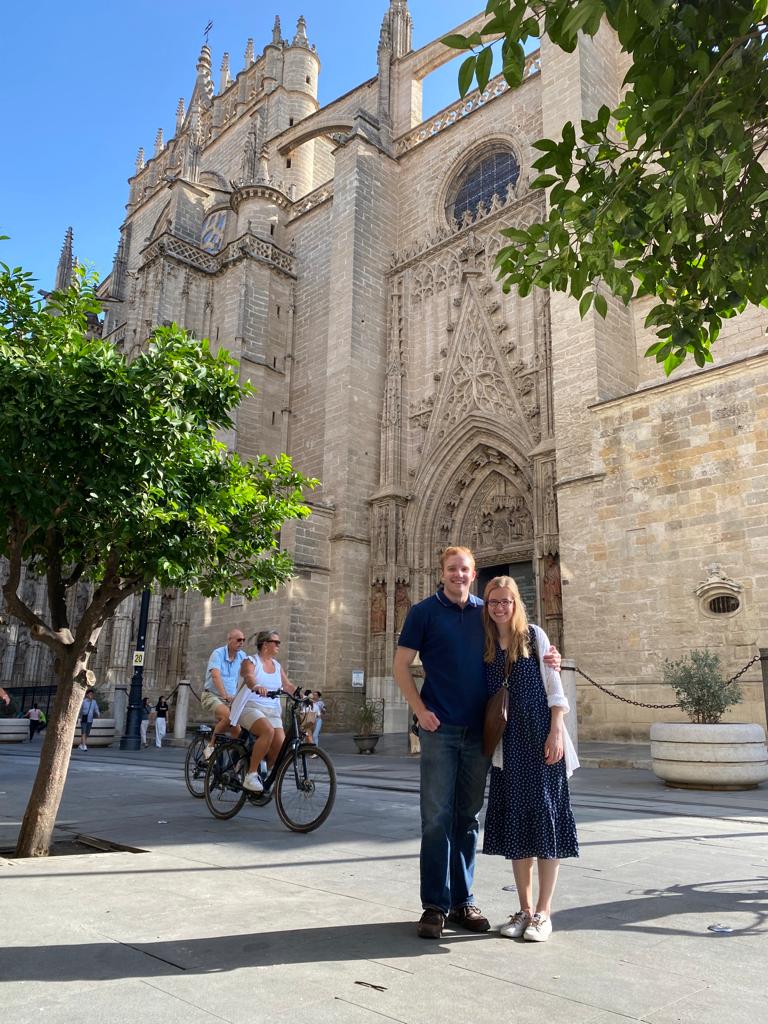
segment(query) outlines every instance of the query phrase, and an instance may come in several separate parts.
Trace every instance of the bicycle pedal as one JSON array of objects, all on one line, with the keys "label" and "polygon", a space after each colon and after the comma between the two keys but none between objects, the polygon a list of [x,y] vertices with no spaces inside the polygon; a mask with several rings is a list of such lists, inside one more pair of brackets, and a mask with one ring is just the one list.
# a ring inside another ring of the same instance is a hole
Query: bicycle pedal
[{"label": "bicycle pedal", "polygon": [[252,805],[259,806],[266,806],[272,801],[272,794],[268,792],[263,792],[261,793],[248,793],[248,800]]}]

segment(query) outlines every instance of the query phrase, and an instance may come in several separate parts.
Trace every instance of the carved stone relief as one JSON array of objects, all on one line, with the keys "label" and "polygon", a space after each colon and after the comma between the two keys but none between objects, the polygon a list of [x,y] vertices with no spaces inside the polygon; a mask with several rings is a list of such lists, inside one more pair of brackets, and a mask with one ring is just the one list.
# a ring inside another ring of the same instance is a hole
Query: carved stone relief
[{"label": "carved stone relief", "polygon": [[387,591],[386,582],[378,581],[373,584],[370,605],[370,629],[372,634],[377,634],[384,633],[386,629],[386,603]]}]

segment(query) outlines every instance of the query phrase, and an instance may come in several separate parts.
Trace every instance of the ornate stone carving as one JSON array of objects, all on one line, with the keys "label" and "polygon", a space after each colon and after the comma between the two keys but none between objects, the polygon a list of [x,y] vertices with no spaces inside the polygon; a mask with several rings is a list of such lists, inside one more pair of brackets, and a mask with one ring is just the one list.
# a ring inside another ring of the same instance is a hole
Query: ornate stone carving
[{"label": "ornate stone carving", "polygon": [[404,624],[408,611],[410,610],[411,604],[409,593],[409,585],[403,581],[397,581],[395,589],[394,610],[395,622],[394,629],[395,633],[400,633]]},{"label": "ornate stone carving", "polygon": [[386,629],[386,597],[387,591],[386,582],[378,581],[373,584],[370,605],[370,624],[371,634],[377,634],[384,633]]}]

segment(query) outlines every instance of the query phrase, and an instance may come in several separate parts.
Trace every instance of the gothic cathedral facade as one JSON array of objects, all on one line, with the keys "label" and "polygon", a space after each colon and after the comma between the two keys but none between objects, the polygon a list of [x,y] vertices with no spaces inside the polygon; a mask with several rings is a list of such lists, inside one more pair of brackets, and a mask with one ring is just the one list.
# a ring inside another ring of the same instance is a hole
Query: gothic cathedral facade
[{"label": "gothic cathedral facade", "polygon": [[[172,321],[230,351],[257,392],[243,403],[227,442],[245,456],[287,451],[300,471],[320,479],[308,521],[286,527],[281,540],[295,558],[296,576],[279,592],[247,605],[236,594],[222,604],[168,592],[153,598],[146,679],[155,692],[168,692],[183,674],[199,689],[208,655],[235,623],[249,635],[263,627],[280,629],[287,675],[342,701],[363,671],[367,695],[385,697],[387,728],[404,730],[408,715],[390,677],[393,652],[406,612],[436,587],[438,554],[447,544],[467,544],[477,555],[479,582],[507,571],[519,580],[531,616],[589,674],[634,700],[661,703],[661,662],[695,646],[714,646],[734,671],[768,632],[768,576],[768,385],[763,316],[747,314],[717,344],[716,364],[705,372],[690,367],[669,382],[645,359],[644,308],[610,301],[608,318],[578,316],[574,301],[538,290],[525,297],[502,291],[493,266],[506,229],[546,216],[546,195],[530,189],[534,141],[617,101],[623,75],[622,54],[607,30],[566,55],[546,43],[528,58],[523,85],[511,92],[501,78],[424,122],[421,101],[422,80],[453,55],[438,40],[414,51],[408,0],[391,0],[380,31],[377,75],[323,108],[316,99],[320,61],[301,18],[291,39],[284,39],[279,22],[260,56],[249,41],[244,66],[233,78],[226,55],[216,90],[207,45],[201,50],[192,100],[179,106],[174,139],[158,138],[150,160],[139,154],[114,267],[101,289],[107,310],[104,333],[130,353],[143,344],[153,325]],[[654,712],[611,700],[587,684],[579,687],[580,730],[585,737],[644,739]],[[128,681],[133,610],[125,607],[106,630],[94,668],[112,684]],[[763,714],[759,671],[746,677],[747,713],[757,721]]]}]

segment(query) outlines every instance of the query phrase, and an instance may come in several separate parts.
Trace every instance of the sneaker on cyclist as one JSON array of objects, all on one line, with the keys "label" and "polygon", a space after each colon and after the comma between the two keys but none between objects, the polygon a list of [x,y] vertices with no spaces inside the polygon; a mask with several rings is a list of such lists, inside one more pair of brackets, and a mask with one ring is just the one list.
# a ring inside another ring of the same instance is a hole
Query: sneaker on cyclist
[{"label": "sneaker on cyclist", "polygon": [[263,785],[258,772],[250,772],[246,775],[242,785],[245,790],[256,793],[263,793]]}]

